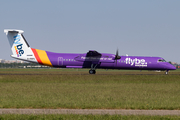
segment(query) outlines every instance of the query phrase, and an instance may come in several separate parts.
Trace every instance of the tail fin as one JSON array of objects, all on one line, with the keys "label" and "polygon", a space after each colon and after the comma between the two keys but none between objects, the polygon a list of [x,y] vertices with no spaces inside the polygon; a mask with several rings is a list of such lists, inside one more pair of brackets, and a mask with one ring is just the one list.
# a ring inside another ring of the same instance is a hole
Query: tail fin
[{"label": "tail fin", "polygon": [[13,57],[17,59],[25,60],[29,61],[36,62],[34,55],[29,45],[25,39],[22,33],[25,31],[19,30],[9,29],[5,29],[4,31],[6,34],[11,48],[13,55],[10,55]]}]

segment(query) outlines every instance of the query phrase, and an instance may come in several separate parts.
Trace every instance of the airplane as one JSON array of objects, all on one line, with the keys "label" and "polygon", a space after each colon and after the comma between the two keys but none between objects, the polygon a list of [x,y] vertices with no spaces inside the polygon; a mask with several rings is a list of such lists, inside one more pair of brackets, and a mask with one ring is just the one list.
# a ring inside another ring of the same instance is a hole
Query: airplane
[{"label": "airplane", "polygon": [[161,57],[153,57],[133,56],[120,56],[118,55],[118,51],[117,49],[116,54],[100,53],[94,50],[90,50],[86,53],[79,54],[71,53],[56,53],[37,49],[31,48],[23,35],[24,31],[23,30],[9,29],[5,29],[4,31],[7,36],[11,49],[13,54],[10,56],[16,59],[18,59],[30,62],[39,63],[39,64],[53,67],[62,68],[90,68],[89,73],[90,74],[94,74],[96,73],[96,69],[117,69],[138,70],[162,70],[166,71],[165,74],[168,74],[169,69],[170,70],[176,70],[176,67],[167,62]]}]

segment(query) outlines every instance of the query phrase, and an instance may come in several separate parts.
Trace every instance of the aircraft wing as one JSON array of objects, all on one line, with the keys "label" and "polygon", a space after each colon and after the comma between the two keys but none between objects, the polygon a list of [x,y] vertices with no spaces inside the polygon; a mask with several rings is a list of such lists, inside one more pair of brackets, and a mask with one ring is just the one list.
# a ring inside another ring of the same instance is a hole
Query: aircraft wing
[{"label": "aircraft wing", "polygon": [[108,57],[107,59],[107,56],[103,57],[101,53],[98,53],[98,52],[94,50],[91,50],[85,54],[82,54],[74,58],[75,60],[81,62],[86,62],[84,61],[89,62],[94,62],[101,63],[99,62],[104,63],[114,63],[114,59],[112,57]]},{"label": "aircraft wing", "polygon": [[89,50],[89,52],[87,52],[86,57],[93,57],[102,56],[102,54],[94,50]]}]

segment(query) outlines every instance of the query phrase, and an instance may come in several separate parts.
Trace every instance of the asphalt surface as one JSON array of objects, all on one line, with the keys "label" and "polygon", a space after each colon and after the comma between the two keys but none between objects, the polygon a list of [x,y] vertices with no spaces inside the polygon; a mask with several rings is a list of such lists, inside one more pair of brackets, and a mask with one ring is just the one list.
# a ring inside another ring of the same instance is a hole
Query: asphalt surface
[{"label": "asphalt surface", "polygon": [[167,115],[180,115],[180,110],[128,110],[120,109],[122,110],[116,109],[0,109],[0,114],[77,114],[86,115],[90,114],[94,115],[98,114],[102,115],[106,114],[113,115],[152,115],[150,116],[158,115],[162,115],[160,116]]},{"label": "asphalt surface", "polygon": [[[26,74],[26,73],[21,74],[17,73],[18,74],[4,73],[0,73],[0,75],[91,75],[87,73],[88,74],[84,73],[86,74],[60,74],[62,73],[54,74],[32,74],[34,73],[30,74]],[[123,74],[125,73],[113,74],[103,74],[99,73],[101,74],[91,74],[94,75],[166,75],[164,74],[147,74],[149,73],[145,74],[147,73],[139,74],[140,73],[136,74],[138,73],[132,74],[125,74],[127,73]],[[175,73],[173,74],[167,74],[170,75],[180,75],[179,73]]]}]

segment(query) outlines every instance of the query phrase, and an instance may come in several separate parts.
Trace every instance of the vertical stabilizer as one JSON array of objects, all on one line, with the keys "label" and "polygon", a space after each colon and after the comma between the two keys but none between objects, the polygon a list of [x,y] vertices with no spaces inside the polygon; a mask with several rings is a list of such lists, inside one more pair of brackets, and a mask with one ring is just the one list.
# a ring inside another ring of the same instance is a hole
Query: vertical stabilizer
[{"label": "vertical stabilizer", "polygon": [[25,32],[21,30],[9,29],[5,29],[4,32],[6,33],[11,49],[13,54],[11,56],[18,59],[25,60],[29,61],[36,62],[36,60],[32,51],[29,45],[25,39],[22,33]]}]

